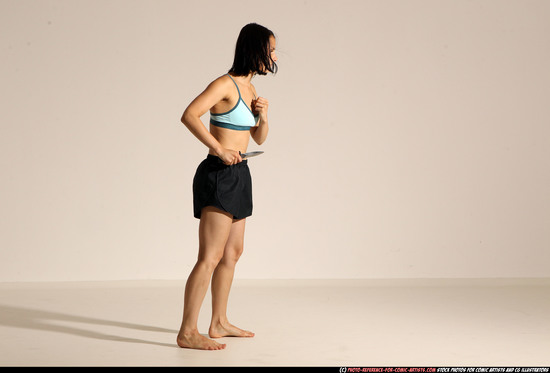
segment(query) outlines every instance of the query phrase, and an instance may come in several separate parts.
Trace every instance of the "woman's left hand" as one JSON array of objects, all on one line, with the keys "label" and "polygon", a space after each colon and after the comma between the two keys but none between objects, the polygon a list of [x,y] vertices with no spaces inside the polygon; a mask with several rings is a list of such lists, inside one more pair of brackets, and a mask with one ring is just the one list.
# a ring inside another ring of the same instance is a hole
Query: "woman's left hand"
[{"label": "woman's left hand", "polygon": [[252,110],[255,115],[259,115],[260,119],[264,121],[267,121],[267,115],[268,107],[269,103],[268,100],[262,97],[258,97],[257,99],[252,102]]}]

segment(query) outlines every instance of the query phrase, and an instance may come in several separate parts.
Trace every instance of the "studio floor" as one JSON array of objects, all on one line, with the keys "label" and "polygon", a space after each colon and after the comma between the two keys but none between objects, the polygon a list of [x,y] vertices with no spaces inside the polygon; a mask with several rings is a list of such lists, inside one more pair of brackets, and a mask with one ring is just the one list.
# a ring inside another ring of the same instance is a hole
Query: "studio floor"
[{"label": "studio floor", "polygon": [[[45,283],[0,283],[0,366],[383,366],[550,366],[550,279],[397,279],[393,280],[235,280],[230,299],[230,322],[257,334],[253,339],[221,338],[228,348],[220,351],[199,351],[178,348],[175,341],[182,314],[184,281],[144,281]],[[210,315],[210,297],[209,293],[202,308],[199,326],[200,333],[207,333]]]}]

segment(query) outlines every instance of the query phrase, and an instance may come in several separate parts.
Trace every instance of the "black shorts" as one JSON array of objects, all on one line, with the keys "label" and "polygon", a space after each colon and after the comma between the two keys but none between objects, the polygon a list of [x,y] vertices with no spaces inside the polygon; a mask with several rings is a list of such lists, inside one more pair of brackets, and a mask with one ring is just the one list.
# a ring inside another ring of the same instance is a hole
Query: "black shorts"
[{"label": "black shorts", "polygon": [[200,220],[202,208],[212,206],[232,214],[234,219],[241,219],[251,216],[253,207],[252,200],[252,182],[247,160],[243,160],[242,162],[231,166],[225,165],[219,157],[209,154],[205,160],[201,162],[196,171],[193,181],[193,197],[194,217]]}]

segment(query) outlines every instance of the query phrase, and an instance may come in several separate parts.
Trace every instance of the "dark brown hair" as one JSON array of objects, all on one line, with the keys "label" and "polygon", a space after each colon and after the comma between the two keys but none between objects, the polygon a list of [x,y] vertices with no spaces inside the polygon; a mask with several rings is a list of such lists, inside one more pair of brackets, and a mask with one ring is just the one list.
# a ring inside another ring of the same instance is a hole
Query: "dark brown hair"
[{"label": "dark brown hair", "polygon": [[242,28],[237,40],[233,65],[228,72],[236,76],[247,76],[250,72],[262,75],[267,75],[266,71],[276,74],[278,67],[271,57],[270,46],[269,40],[271,36],[275,37],[272,31],[263,26],[254,23],[250,23]]}]

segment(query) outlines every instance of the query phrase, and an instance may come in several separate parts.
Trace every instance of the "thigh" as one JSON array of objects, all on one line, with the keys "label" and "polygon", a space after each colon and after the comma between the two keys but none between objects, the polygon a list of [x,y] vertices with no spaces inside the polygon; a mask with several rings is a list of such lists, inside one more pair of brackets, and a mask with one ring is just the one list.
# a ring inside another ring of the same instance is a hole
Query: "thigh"
[{"label": "thigh", "polygon": [[232,229],[233,222],[232,215],[215,207],[210,206],[202,209],[199,227],[199,259],[215,259],[219,260],[223,255],[224,250]]}]

